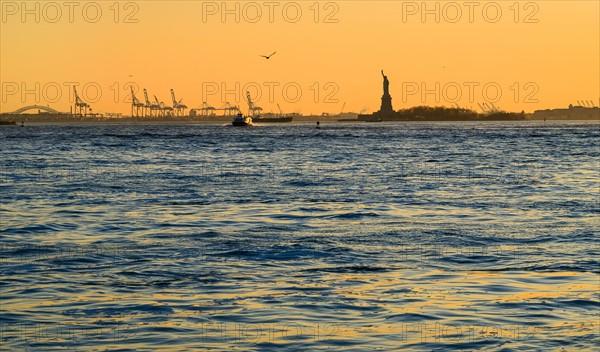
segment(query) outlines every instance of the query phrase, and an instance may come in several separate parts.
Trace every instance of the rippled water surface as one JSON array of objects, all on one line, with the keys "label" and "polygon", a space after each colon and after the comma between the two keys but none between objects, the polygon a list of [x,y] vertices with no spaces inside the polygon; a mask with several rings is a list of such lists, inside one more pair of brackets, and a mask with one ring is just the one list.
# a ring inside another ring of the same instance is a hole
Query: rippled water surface
[{"label": "rippled water surface", "polygon": [[297,350],[382,351],[397,350],[594,350],[600,342],[599,185],[600,136],[598,123],[560,122],[512,122],[508,123],[337,124],[315,129],[313,124],[269,125],[239,128],[217,125],[166,124],[146,125],[38,125],[1,127],[0,344],[4,350],[171,350]]}]

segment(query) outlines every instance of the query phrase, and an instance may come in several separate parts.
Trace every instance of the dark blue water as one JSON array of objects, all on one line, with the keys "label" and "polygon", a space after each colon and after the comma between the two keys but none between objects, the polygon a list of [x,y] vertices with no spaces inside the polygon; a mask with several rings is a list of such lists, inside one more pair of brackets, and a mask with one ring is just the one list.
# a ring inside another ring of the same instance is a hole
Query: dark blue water
[{"label": "dark blue water", "polygon": [[590,122],[511,122],[507,123],[337,124],[315,129],[312,123],[235,128],[218,125],[167,124],[145,125],[38,125],[1,127],[0,344],[4,350],[147,350],[168,351],[297,350],[387,351],[392,350],[594,350],[600,342],[599,124]]}]

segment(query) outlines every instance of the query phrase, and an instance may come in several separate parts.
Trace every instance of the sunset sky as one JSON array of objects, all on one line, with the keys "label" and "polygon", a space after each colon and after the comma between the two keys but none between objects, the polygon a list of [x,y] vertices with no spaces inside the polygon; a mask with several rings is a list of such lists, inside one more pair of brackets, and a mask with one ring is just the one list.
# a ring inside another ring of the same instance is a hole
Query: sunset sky
[{"label": "sunset sky", "polygon": [[[69,111],[72,82],[78,84],[83,99],[89,101],[95,112],[129,112],[129,81],[140,89],[136,96],[143,101],[142,88],[171,106],[170,89],[189,107],[200,107],[204,101],[218,108],[227,101],[246,109],[244,85],[266,111],[277,111],[277,102],[285,112],[300,112],[304,114],[339,113],[345,103],[344,111],[374,111],[379,108],[382,91],[381,68],[389,77],[394,109],[423,105],[457,105],[478,109],[477,104],[488,101],[505,110],[531,112],[536,109],[562,107],[584,99],[599,105],[600,10],[598,1],[567,1],[425,2],[430,13],[423,18],[423,2],[367,1],[225,2],[231,12],[223,18],[224,2],[180,1],[114,1],[78,2],[71,9],[62,2],[26,2],[31,13],[24,15],[21,2],[2,1],[1,38],[0,51],[2,92],[0,112],[9,112],[31,104],[49,105],[59,111]],[[259,57],[278,51],[270,60]],[[422,96],[423,87],[431,93]],[[436,23],[436,6],[440,19]],[[436,101],[436,81],[439,87]]]}]

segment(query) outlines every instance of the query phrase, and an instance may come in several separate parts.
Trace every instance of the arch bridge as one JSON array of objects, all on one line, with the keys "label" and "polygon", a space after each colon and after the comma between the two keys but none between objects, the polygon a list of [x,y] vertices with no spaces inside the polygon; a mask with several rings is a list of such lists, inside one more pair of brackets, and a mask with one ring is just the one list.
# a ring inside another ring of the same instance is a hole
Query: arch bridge
[{"label": "arch bridge", "polygon": [[21,114],[27,111],[35,109],[41,110],[45,111],[49,113],[59,114],[63,114],[62,113],[54,109],[47,106],[33,105],[29,105],[31,106],[26,106],[14,111],[13,114]]}]

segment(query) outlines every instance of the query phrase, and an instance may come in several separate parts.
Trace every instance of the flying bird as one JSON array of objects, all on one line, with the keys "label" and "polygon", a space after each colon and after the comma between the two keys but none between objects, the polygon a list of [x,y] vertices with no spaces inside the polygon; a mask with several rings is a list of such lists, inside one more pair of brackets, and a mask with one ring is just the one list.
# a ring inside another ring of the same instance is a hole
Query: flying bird
[{"label": "flying bird", "polygon": [[276,52],[273,52],[273,53],[267,56],[263,55],[259,55],[262,57],[266,58],[267,60],[271,58],[270,57],[274,55]]}]

